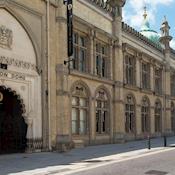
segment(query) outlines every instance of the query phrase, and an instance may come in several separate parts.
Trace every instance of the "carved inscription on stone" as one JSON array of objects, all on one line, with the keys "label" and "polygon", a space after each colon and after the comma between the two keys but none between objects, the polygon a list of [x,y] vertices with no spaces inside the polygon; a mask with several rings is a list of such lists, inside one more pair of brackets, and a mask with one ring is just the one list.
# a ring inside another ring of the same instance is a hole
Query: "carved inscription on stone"
[{"label": "carved inscription on stone", "polygon": [[11,65],[12,65],[19,68],[28,69],[35,70],[36,72],[36,68],[35,64],[33,64],[29,62],[22,61],[17,59],[12,58],[3,56],[0,56],[0,63],[6,64],[10,66]]},{"label": "carved inscription on stone", "polygon": [[19,80],[24,81],[25,79],[25,75],[20,73],[16,73],[10,72],[0,71],[0,78],[3,77],[3,78],[7,78]]},{"label": "carved inscription on stone", "polygon": [[7,28],[3,25],[1,25],[0,28],[0,47],[10,49],[12,48],[13,36],[12,30],[11,30]]}]

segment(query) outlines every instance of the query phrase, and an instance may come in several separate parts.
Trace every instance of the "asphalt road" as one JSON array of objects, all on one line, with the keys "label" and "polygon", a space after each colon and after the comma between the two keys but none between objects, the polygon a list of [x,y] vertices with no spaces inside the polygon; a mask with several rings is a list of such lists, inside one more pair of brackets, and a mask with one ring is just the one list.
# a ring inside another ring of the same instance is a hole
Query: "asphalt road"
[{"label": "asphalt road", "polygon": [[116,163],[104,166],[83,171],[74,173],[71,174],[74,175],[121,175],[168,175],[175,175],[175,150],[171,150],[169,151],[160,153],[152,155],[147,156],[143,156],[143,157]]}]

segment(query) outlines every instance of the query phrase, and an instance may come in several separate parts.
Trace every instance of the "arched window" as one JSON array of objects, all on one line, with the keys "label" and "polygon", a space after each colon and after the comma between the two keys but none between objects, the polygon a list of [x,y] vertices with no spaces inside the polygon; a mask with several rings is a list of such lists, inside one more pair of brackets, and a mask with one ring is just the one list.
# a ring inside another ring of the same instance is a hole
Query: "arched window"
[{"label": "arched window", "polygon": [[87,132],[87,123],[88,105],[88,95],[85,87],[81,85],[76,85],[72,94],[72,134],[80,135],[81,134],[86,134]]},{"label": "arched window", "polygon": [[125,108],[125,130],[127,133],[131,133],[135,132],[135,105],[134,98],[130,95],[128,95],[126,99]]},{"label": "arched window", "polygon": [[142,100],[142,102],[141,106],[142,104],[141,109],[141,124],[142,132],[149,132],[150,130],[150,110],[149,101],[145,96]]},{"label": "arched window", "polygon": [[109,101],[107,95],[105,91],[101,89],[101,91],[100,89],[96,95],[96,132],[97,134],[101,134],[108,133],[109,131]]},{"label": "arched window", "polygon": [[172,132],[174,132],[175,134],[175,107],[173,102],[171,102],[171,126]]},{"label": "arched window", "polygon": [[161,122],[162,118],[162,106],[160,101],[156,101],[155,104],[155,132],[161,132],[162,128],[162,120]]}]

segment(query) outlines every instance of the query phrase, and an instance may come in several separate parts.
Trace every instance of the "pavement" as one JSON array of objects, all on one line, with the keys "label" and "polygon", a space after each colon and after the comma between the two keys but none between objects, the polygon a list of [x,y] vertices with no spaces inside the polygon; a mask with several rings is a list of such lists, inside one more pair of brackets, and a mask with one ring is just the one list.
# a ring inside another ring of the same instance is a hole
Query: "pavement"
[{"label": "pavement", "polygon": [[62,175],[71,174],[76,172],[80,172],[87,169],[91,169],[102,166],[123,161],[129,160],[145,156],[156,154],[174,149],[175,143],[175,137],[167,137],[167,148],[163,147],[164,145],[163,138],[151,139],[151,147],[150,151],[147,147],[148,140],[133,141],[121,144],[113,144],[93,146],[78,149],[74,149],[68,152],[64,153],[50,152],[34,153],[30,154],[26,153],[24,154],[20,154],[0,155],[0,175],[58,175]]}]

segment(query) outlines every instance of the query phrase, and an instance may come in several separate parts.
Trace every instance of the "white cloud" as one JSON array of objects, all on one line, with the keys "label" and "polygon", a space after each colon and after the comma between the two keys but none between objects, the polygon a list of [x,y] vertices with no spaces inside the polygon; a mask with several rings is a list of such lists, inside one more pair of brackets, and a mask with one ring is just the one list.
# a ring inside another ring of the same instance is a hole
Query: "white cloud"
[{"label": "white cloud", "polygon": [[125,22],[129,23],[132,27],[140,28],[140,26],[142,22],[143,19],[141,15],[143,14],[143,10],[144,6],[147,6],[147,10],[148,18],[153,25],[155,22],[155,17],[158,5],[166,5],[166,6],[170,5],[173,1],[174,0],[127,0],[129,4],[129,8],[132,9],[128,11],[130,12],[124,10],[124,14],[123,18]]},{"label": "white cloud", "polygon": [[175,39],[174,39],[170,42],[170,46],[175,50]]}]

